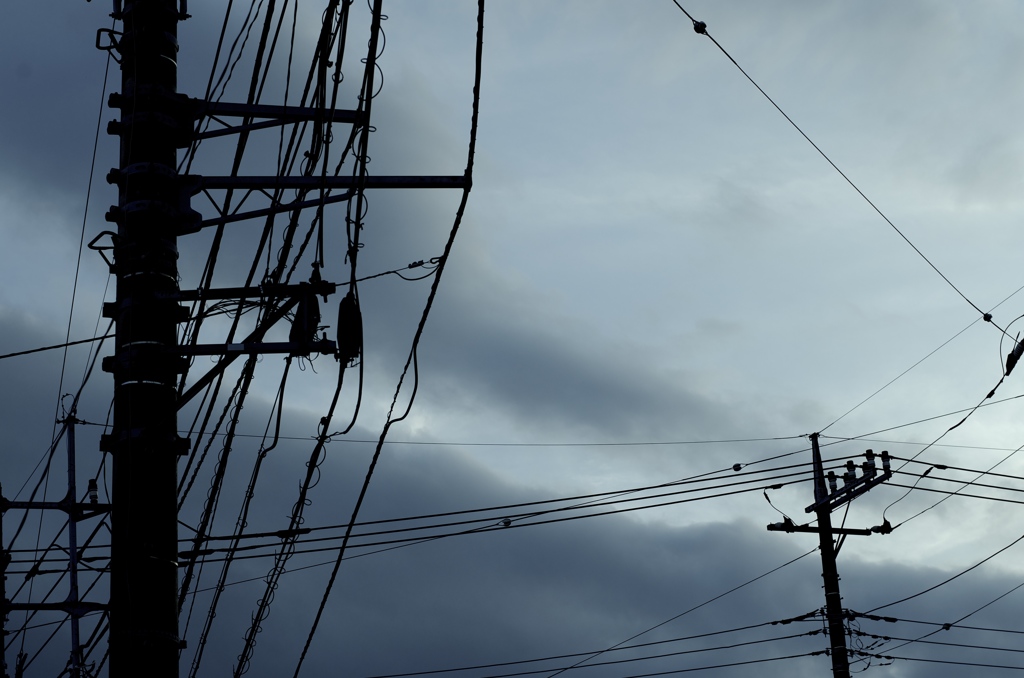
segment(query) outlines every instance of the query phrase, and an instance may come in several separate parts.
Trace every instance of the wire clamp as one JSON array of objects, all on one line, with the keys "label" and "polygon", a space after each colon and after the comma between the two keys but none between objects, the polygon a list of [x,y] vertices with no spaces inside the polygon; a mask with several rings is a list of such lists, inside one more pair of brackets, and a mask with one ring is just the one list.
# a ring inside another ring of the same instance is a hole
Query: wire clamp
[{"label": "wire clamp", "polygon": [[[115,53],[120,54],[120,44],[116,36],[123,36],[123,33],[112,29],[97,29],[96,40],[95,46],[98,50],[107,52],[118,64],[122,64],[121,60]],[[108,36],[109,42],[105,44],[102,40],[103,35]]]}]

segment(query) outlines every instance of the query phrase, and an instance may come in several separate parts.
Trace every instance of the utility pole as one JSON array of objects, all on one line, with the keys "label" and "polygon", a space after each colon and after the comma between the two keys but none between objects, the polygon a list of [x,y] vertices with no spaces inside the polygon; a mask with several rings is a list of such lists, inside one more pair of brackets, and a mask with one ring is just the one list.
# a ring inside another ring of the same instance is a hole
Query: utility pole
[{"label": "utility pole", "polygon": [[76,471],[75,425],[78,421],[73,410],[64,421],[67,433],[67,458],[68,490],[65,500],[70,507],[68,525],[69,583],[69,593],[67,599],[69,608],[71,635],[71,649],[67,672],[70,678],[83,678],[83,660],[80,636],[80,620],[84,612],[80,604],[78,570],[79,553],[78,546],[77,525],[82,512],[78,506]]},{"label": "utility pole", "polygon": [[[330,109],[322,97],[312,106],[261,105],[251,92],[248,103],[210,102],[177,94],[177,23],[187,18],[187,0],[114,0],[113,19],[123,22],[123,31],[100,30],[96,47],[118,54],[122,76],[120,93],[112,94],[109,103],[120,110],[120,119],[111,123],[107,131],[120,137],[120,164],[106,178],[119,186],[119,202],[105,216],[117,225],[117,233],[103,232],[89,244],[105,258],[117,281],[116,301],[104,305],[104,314],[116,322],[114,355],[103,360],[103,369],[114,376],[113,432],[101,437],[100,448],[112,456],[109,657],[109,678],[177,678],[181,641],[178,635],[177,457],[189,453],[189,441],[177,435],[177,411],[202,392],[240,356],[276,353],[308,357],[313,352],[335,356],[346,367],[359,353],[340,327],[338,343],[318,335],[319,307],[315,297],[335,293],[337,284],[321,280],[318,268],[307,282],[292,284],[267,281],[257,286],[179,290],[177,238],[208,228],[224,229],[228,224],[347,201],[371,188],[465,189],[468,176],[314,176],[315,161],[302,176],[237,176],[237,168],[227,177],[177,174],[177,150],[198,141],[300,123],[344,124],[369,128],[368,102],[356,110]],[[259,299],[263,312],[255,328],[240,341],[178,345],[178,323],[188,319],[188,310],[178,302],[206,302],[213,299]],[[190,208],[190,196],[202,191],[252,189],[273,196],[270,206],[204,218]],[[222,356],[212,368],[184,388],[189,356]],[[294,310],[288,342],[264,342],[267,332]],[[183,565],[183,596],[196,562],[195,555]],[[195,123],[214,115],[222,127],[203,130]],[[208,539],[207,524],[194,537],[194,552]],[[299,193],[294,202],[281,201],[286,190]],[[96,244],[110,235],[112,246]],[[223,122],[236,117],[238,125]],[[113,261],[103,252],[113,250]]]},{"label": "utility pole", "polygon": [[[11,561],[11,553],[0,545],[0,571],[3,575],[2,597],[3,635],[8,636],[6,625],[10,611],[41,612],[63,612],[69,616],[71,631],[71,652],[67,666],[61,675],[67,675],[71,678],[84,678],[88,673],[84,660],[80,638],[80,619],[87,614],[108,610],[107,604],[81,600],[78,575],[79,556],[78,531],[78,522],[109,513],[109,504],[100,504],[98,500],[98,488],[94,478],[89,481],[87,503],[79,502],[77,495],[75,434],[74,425],[78,422],[73,411],[58,422],[63,425],[67,438],[67,465],[68,489],[63,499],[56,501],[27,501],[7,500],[0,491],[0,519],[10,510],[55,510],[67,514],[69,585],[67,597],[59,602],[24,602],[12,603],[6,596],[6,569]],[[19,651],[15,662],[15,678],[22,678],[28,654]],[[4,655],[3,660],[3,678],[9,678],[9,666]],[[28,573],[27,577],[36,576]]]},{"label": "utility pole", "polygon": [[112,455],[112,487],[109,666],[110,678],[178,678],[177,559],[177,453],[180,443],[177,433],[177,376],[180,372],[177,340],[178,306],[174,299],[178,286],[176,235],[183,217],[182,190],[176,174],[176,142],[182,131],[166,110],[177,88],[177,24],[180,19],[178,0],[123,0],[114,0],[114,18],[123,21],[123,33],[112,37],[121,56],[121,116],[107,130],[120,137],[120,185],[118,205],[107,216],[118,225],[113,243],[116,301],[106,312],[116,323],[115,354],[104,361],[104,369],[114,375],[113,429],[100,446]]},{"label": "utility pole", "polygon": [[890,464],[888,452],[882,451],[883,474],[877,475],[873,450],[866,451],[866,460],[862,465],[863,475],[858,479],[853,461],[847,461],[847,471],[843,475],[844,486],[838,490],[836,475],[830,470],[827,484],[818,441],[819,433],[811,433],[810,438],[812,446],[815,502],[804,509],[806,513],[814,512],[817,518],[817,528],[806,525],[796,525],[788,518],[782,523],[768,524],[768,531],[803,532],[814,532],[818,534],[822,565],[822,573],[826,604],[825,608],[833,676],[837,678],[850,678],[849,658],[846,642],[846,635],[836,558],[838,549],[832,535],[857,535],[868,536],[876,532],[888,532],[883,528],[864,529],[832,528],[831,514],[834,509],[848,502],[891,477]]},{"label": "utility pole", "polygon": [[827,502],[827,491],[818,440],[818,433],[812,433],[811,438],[813,454],[815,503],[822,565],[827,618],[834,678],[849,678],[850,674],[838,574],[835,545],[832,532],[831,510]]},{"label": "utility pole", "polygon": [[[5,649],[8,634],[7,627],[10,601],[7,597],[7,569],[11,561],[11,555],[7,549],[3,540],[2,518],[4,513],[0,511],[0,623],[2,623],[2,632],[0,638]],[[6,651],[4,648],[0,657],[2,661],[2,678],[10,678],[6,656]],[[0,490],[0,497],[2,497],[2,490]]]}]

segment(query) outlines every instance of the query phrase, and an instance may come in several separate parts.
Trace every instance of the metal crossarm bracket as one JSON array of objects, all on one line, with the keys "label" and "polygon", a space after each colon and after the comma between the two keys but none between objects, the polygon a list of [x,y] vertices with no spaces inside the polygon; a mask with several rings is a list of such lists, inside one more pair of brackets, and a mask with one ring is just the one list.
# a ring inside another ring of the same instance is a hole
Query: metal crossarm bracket
[{"label": "metal crossarm bracket", "polygon": [[336,351],[336,343],[332,340],[323,340],[307,343],[291,342],[249,342],[222,344],[201,344],[179,347],[179,352],[184,355],[223,355],[228,356],[266,354],[294,354],[298,352],[319,353],[332,356]]},{"label": "metal crossarm bracket", "polygon": [[203,101],[191,98],[189,102],[193,109],[193,119],[204,117],[241,117],[246,119],[261,118],[262,122],[249,122],[239,125],[193,133],[193,138],[198,140],[263,129],[299,122],[320,121],[347,124],[366,124],[366,115],[361,111],[320,109],[294,106],[253,105]]},{"label": "metal crossarm bracket", "polygon": [[467,176],[369,176],[365,177],[339,176],[318,177],[314,176],[213,176],[190,175],[192,194],[211,189],[237,189],[274,190],[305,189],[310,190],[321,189],[352,189],[362,187],[369,189],[424,189],[433,188],[452,189],[465,189],[470,184]]},{"label": "metal crossarm bracket", "polygon": [[825,506],[830,512],[892,477],[891,471],[885,471],[872,478],[861,478],[854,482],[847,485],[835,493],[827,496],[823,499],[805,508],[805,512],[811,513]]},{"label": "metal crossarm bracket", "polygon": [[[798,532],[819,534],[819,528],[808,525],[797,525],[787,518],[783,522],[768,524],[767,531],[778,531],[790,533]],[[869,536],[874,533],[869,529],[843,528],[833,528],[830,534],[837,535],[846,535]]]},{"label": "metal crossarm bracket", "polygon": [[261,298],[268,297],[290,297],[296,294],[313,294],[319,296],[325,296],[335,293],[337,289],[337,284],[325,281],[317,281],[294,284],[283,284],[269,283],[257,286],[225,288],[217,288],[206,290],[183,290],[173,295],[176,301],[189,301],[223,299]]}]

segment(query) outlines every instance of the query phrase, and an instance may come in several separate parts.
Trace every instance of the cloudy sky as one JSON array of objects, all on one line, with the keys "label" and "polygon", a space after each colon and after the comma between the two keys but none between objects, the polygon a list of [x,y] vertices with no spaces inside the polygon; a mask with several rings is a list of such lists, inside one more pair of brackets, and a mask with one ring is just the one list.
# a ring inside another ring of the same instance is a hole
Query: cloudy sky
[{"label": "cloudy sky", "polygon": [[[663,643],[605,653],[566,675],[624,677],[707,668],[696,676],[812,676],[829,670],[821,618],[772,626],[823,607],[817,536],[765,531],[784,514],[805,523],[812,498],[807,434],[821,431],[825,459],[855,458],[869,448],[916,461],[902,471],[930,476],[901,501],[917,477],[901,473],[832,517],[852,528],[904,523],[888,536],[850,537],[838,556],[844,607],[900,619],[851,621],[851,645],[904,659],[855,663],[877,677],[1000,675],[1009,671],[933,661],[1024,667],[1017,646],[1021,545],[997,553],[1020,537],[1024,461],[1010,455],[1023,444],[1021,373],[1010,374],[989,401],[1024,315],[1022,286],[1024,137],[1017,131],[1024,103],[1024,9],[1016,3],[684,1],[728,56],[669,0],[492,0],[487,7],[474,188],[418,351],[418,388],[411,415],[390,430],[358,521],[456,515],[358,527],[356,535],[411,526],[425,530],[357,537],[341,567],[301,675],[382,676],[497,664],[444,676],[546,675],[618,644]],[[114,292],[101,257],[86,249],[75,288],[79,243],[109,228],[102,215],[118,196],[102,178],[117,161],[117,140],[101,132],[116,112],[103,108],[92,193],[87,190],[107,58],[94,47],[96,29],[110,26],[109,1],[66,0],[58,6],[17,2],[2,21],[0,183],[1,353],[63,343],[99,334],[99,303]],[[472,95],[477,3],[470,0],[390,0],[369,149],[371,174],[456,175],[465,169]],[[359,285],[366,332],[361,406],[350,434],[332,437],[305,512],[305,527],[342,526],[349,520],[428,294],[432,278],[410,282],[388,275]],[[6,498],[61,498],[66,490],[63,445],[43,476],[60,395],[78,390],[90,357],[89,345],[70,350],[63,379],[61,350],[0,360],[0,416],[6,435],[0,478]],[[336,362],[324,357],[292,364],[280,440],[263,464],[246,531],[284,529],[339,373]],[[368,276],[441,255],[460,197],[456,191],[370,192],[358,273]],[[291,675],[331,573],[341,529],[312,532],[285,567],[247,675]],[[232,564],[196,676],[223,676],[232,670],[270,567],[274,541]],[[212,535],[232,534],[282,374],[284,359],[266,355],[259,364],[238,425]],[[193,18],[179,26],[180,92],[203,96],[227,2],[190,3]],[[38,627],[13,637],[6,656],[41,650],[26,675],[57,675],[68,657],[65,627],[44,647],[58,617],[14,613],[7,628]],[[222,564],[214,554],[191,591],[181,621],[181,676],[190,674]],[[214,286],[241,285],[255,254],[260,223],[229,226]],[[364,2],[353,6],[339,107],[354,107],[370,24]],[[306,75],[323,5],[306,1],[299,8],[290,104]],[[180,538],[197,524],[223,438],[206,436],[211,448],[182,509]],[[345,282],[343,206],[328,210],[324,278]],[[84,389],[77,416],[95,425],[107,420],[111,376],[96,369]],[[205,231],[180,239],[182,289],[195,288],[212,239]],[[79,486],[100,473],[99,426],[78,426]],[[23,550],[67,541],[58,522],[33,515],[14,545]],[[192,170],[223,175],[235,149],[231,139],[203,142]],[[255,134],[242,173],[273,174],[278,136]],[[20,590],[16,601],[62,599],[68,582],[46,574]],[[223,99],[243,101],[262,14]],[[349,368],[333,426],[340,430],[353,415],[361,388]],[[287,52],[280,47],[264,100],[283,101]],[[854,189],[736,67],[737,63],[864,194]],[[224,342],[227,324],[211,320],[202,341]],[[246,3],[235,3],[227,45],[242,28]],[[466,531],[475,532],[413,543],[367,544]],[[8,543],[23,514],[11,510],[2,526]],[[26,572],[32,554],[16,552],[12,572]],[[240,372],[230,370],[213,421]],[[107,92],[120,89],[120,73],[111,62]],[[984,562],[922,596],[890,606]],[[212,217],[211,202],[197,196],[194,208]],[[905,647],[948,622],[962,624]],[[618,494],[693,479],[688,485]],[[331,325],[339,295],[324,306]],[[997,473],[960,488],[998,463]],[[10,574],[8,596],[25,580]],[[178,422],[187,432],[196,409]],[[103,578],[89,596],[103,599]]]}]

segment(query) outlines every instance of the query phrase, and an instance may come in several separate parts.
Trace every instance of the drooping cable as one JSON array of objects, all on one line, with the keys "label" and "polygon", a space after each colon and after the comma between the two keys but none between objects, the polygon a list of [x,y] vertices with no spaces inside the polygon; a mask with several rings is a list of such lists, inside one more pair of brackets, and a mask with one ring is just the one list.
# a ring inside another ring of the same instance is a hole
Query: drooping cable
[{"label": "drooping cable", "polygon": [[[401,673],[374,675],[366,678],[412,678],[423,676],[466,671],[499,668],[534,663],[562,660],[594,654],[593,651],[548,656],[544,657],[479,665]],[[630,645],[617,648],[611,652],[625,651],[645,647],[651,647],[700,639],[751,630],[773,625],[786,625],[798,621],[809,621],[818,615],[817,611],[799,617],[747,625],[723,630],[713,631],[687,636]]]},{"label": "drooping cable", "polygon": [[287,563],[295,551],[295,542],[297,531],[304,521],[303,513],[307,503],[307,494],[318,481],[319,467],[322,462],[328,438],[327,433],[343,387],[345,370],[343,366],[339,368],[339,377],[327,415],[321,421],[319,434],[306,467],[306,473],[300,488],[299,496],[292,508],[289,524],[278,551],[269,555],[274,557],[274,563],[271,569],[263,579],[265,583],[264,592],[257,604],[257,609],[253,612],[251,623],[245,634],[243,648],[233,669],[233,678],[238,678],[248,671],[257,637],[262,630],[262,624],[268,616],[276,591],[280,577],[284,572]]},{"label": "drooping cable", "polygon": [[[236,523],[234,538],[229,555],[233,555],[247,524],[249,510],[256,493],[256,486],[263,463],[269,453],[277,446],[283,415],[285,390],[292,359],[289,355],[285,362],[285,366],[273,407],[276,411],[276,416],[271,412],[272,417],[267,426],[251,475],[250,479]],[[212,628],[221,594],[224,588],[232,561],[229,556],[222,566],[213,598],[207,609],[206,620],[202,629],[189,673],[189,678],[195,678],[201,664],[204,651]],[[273,421],[274,434],[269,446],[265,443]]]},{"label": "drooping cable", "polygon": [[[779,641],[812,636],[821,634],[823,629],[815,629],[807,632],[756,640],[731,643],[730,644],[649,655],[624,659],[610,660],[588,664],[587,667],[593,667],[632,664],[637,662],[684,656],[694,654],[734,649],[767,643],[775,643]],[[487,678],[513,678],[547,673],[553,669],[548,668],[510,672],[497,674],[489,674]],[[450,669],[445,671],[429,672],[420,672],[412,674],[396,674],[399,675],[429,675],[460,670],[464,669]],[[390,678],[386,676],[374,676],[370,678]],[[494,666],[503,666],[501,663]]]},{"label": "drooping cable", "polygon": [[[232,411],[224,442],[219,455],[215,472],[207,496],[193,541],[195,548],[199,548],[208,533],[218,508],[221,491],[225,479],[228,462],[234,446],[233,432],[237,424],[252,381],[256,362],[255,356],[250,356],[244,365],[235,390],[238,399],[233,403],[229,401],[228,406]],[[196,561],[191,561],[186,569],[179,591],[178,609],[179,615],[193,578]]]},{"label": "drooping cable", "polygon": [[[905,520],[901,521],[897,527],[915,519],[933,509],[953,496],[960,495],[964,489],[972,485],[976,484],[976,481],[985,476],[991,474],[994,469],[1003,464],[1022,450],[1024,445],[1014,450],[991,466],[985,471],[973,471],[978,474],[976,478],[966,482],[960,488],[931,505],[919,511]],[[997,476],[1001,476],[1004,474],[993,474]]]},{"label": "drooping cable", "polygon": [[[344,555],[345,548],[368,488],[388,432],[394,422],[391,418],[399,396],[404,378],[416,356],[416,351],[461,223],[471,188],[479,115],[480,86],[482,69],[485,0],[478,0],[477,31],[472,111],[467,162],[465,173],[467,184],[463,192],[456,216],[437,269],[426,304],[415,333],[411,349],[394,395],[390,410],[358,497],[333,569],[293,675],[297,678],[316,632]],[[373,8],[373,24],[378,30],[381,20],[381,0],[375,0]],[[370,59],[376,56],[376,30],[371,30]],[[370,92],[372,96],[372,70],[376,65],[368,64],[371,73],[368,77],[371,83]],[[409,408],[413,404],[410,397]]]},{"label": "drooping cable", "polygon": [[[950,338],[909,367],[827,425],[818,433],[822,433],[833,425],[837,423],[856,410],[914,369],[976,324],[981,318],[976,318]],[[988,311],[989,315],[1017,294],[1024,290],[1023,285],[1002,300]],[[1003,333],[1000,340],[1007,334]]]},{"label": "drooping cable", "polygon": [[823,432],[849,415],[914,369],[976,324],[981,318],[975,318],[972,322],[967,325],[957,333],[910,366],[865,398],[824,427],[819,433]]},{"label": "drooping cable", "polygon": [[859,650],[850,650],[851,653],[862,656],[887,660],[891,662],[896,660],[937,664],[983,668],[991,668],[1024,671],[1024,667],[1018,666],[948,660],[929,659],[925,658],[895,656],[886,654],[872,653]]},{"label": "drooping cable", "polygon": [[671,1],[690,19],[696,32],[709,38],[715,45],[737,68],[790,124],[836,171],[893,230],[967,303],[976,310],[980,317],[994,326],[1005,335],[1005,331],[994,322],[990,313],[986,313],[972,301],[907,237],[829,157],[752,78],[717,40],[708,33],[706,24],[696,20],[685,10],[678,0]]},{"label": "drooping cable", "polygon": [[911,595],[883,605],[877,606],[869,610],[864,614],[871,614],[879,610],[888,608],[908,601],[926,594],[949,583],[970,572],[984,564],[1011,548],[1024,539],[1024,533],[1021,536],[969,567],[946,579],[917,593]]},{"label": "drooping cable", "polygon": [[[980,408],[985,404],[985,401],[991,399],[1005,379],[1005,375],[1003,375],[995,386],[972,408],[968,409],[962,419],[942,432],[933,442],[920,450],[912,457],[896,469],[898,471],[905,467],[906,465],[915,460],[948,434],[959,427],[964,423]],[[882,515],[884,521],[886,512],[896,504],[903,500],[913,491],[914,487],[912,487],[904,494],[888,505],[883,511]]]},{"label": "drooping cable", "polygon": [[72,346],[91,343],[105,339],[114,337],[113,333],[86,339],[73,341],[69,341],[64,343],[37,348],[0,355],[0,360],[43,352],[56,349],[67,348]]},{"label": "drooping cable", "polygon": [[[606,494],[599,500],[585,501],[567,506],[517,513],[499,513],[489,516],[422,525],[365,531],[350,535],[352,539],[360,539],[476,525],[473,529],[464,529],[439,535],[415,536],[398,540],[359,544],[360,547],[393,543],[431,541],[441,537],[493,531],[502,531],[515,527],[527,527],[650,509],[762,490],[767,482],[774,488],[811,481],[812,469],[800,472],[786,474],[765,479],[759,478],[706,487],[701,487],[630,498],[621,498],[635,491]],[[199,557],[214,553],[233,553],[275,547],[275,542],[260,544],[204,549],[200,551],[183,552],[178,555],[183,559]],[[344,537],[336,536],[303,539],[286,531],[266,533],[278,538],[293,537],[296,544],[335,542]],[[649,503],[654,500],[715,491],[743,485],[755,485],[741,490],[720,492],[687,499]],[[606,508],[641,502],[645,504],[599,512],[582,513],[582,509]],[[537,520],[546,516],[568,514],[574,514],[566,518]],[[421,520],[414,517],[392,520]],[[301,529],[300,534],[306,534],[312,530]],[[785,482],[774,482],[785,478]]]},{"label": "drooping cable", "polygon": [[558,670],[547,677],[551,678],[586,663],[590,660],[622,646],[659,628],[677,620],[693,612],[719,600],[764,578],[796,562],[817,551],[819,547],[816,547],[776,567],[688,609],[683,612],[650,627],[628,638],[605,649],[589,655],[571,666]]},{"label": "drooping cable", "polygon": [[[662,483],[586,494],[485,507],[356,522],[354,527],[358,528],[432,519],[458,517],[487,513],[497,514],[497,518],[513,515],[509,511],[528,509],[563,503],[574,502],[570,509],[594,506],[599,500],[605,504],[620,503],[613,500],[643,492],[719,481],[729,478],[758,475],[747,481],[729,482],[700,489],[717,489],[744,484],[762,484],[811,472],[811,462],[796,464],[749,472],[734,472],[729,468],[707,473],[703,473]],[[345,529],[348,523],[303,528],[303,534],[328,530]],[[248,538],[282,537],[281,530],[244,535]],[[843,458],[825,460],[826,468],[842,468]],[[207,542],[234,540],[235,536],[209,536]],[[520,515],[538,516],[551,512],[544,509],[525,512]],[[765,476],[763,474],[792,471],[803,468],[802,472]],[[483,519],[493,522],[496,517]]]}]

